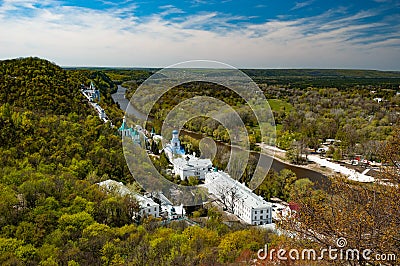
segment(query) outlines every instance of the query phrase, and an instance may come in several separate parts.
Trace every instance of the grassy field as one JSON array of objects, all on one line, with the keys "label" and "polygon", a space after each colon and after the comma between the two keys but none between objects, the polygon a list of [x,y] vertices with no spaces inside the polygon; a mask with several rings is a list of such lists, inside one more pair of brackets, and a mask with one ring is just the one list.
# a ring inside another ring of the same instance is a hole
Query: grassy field
[{"label": "grassy field", "polygon": [[293,109],[293,107],[290,103],[277,99],[269,99],[268,102],[272,111],[289,111]]}]

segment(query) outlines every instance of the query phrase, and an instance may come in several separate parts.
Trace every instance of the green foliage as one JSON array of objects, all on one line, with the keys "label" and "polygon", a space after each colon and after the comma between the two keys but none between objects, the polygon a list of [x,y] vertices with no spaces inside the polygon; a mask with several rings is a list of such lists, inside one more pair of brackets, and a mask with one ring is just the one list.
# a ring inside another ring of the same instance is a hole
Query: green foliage
[{"label": "green foliage", "polygon": [[[95,183],[110,178],[129,183],[133,181],[126,166],[120,139],[113,128],[102,123],[80,93],[80,84],[88,84],[92,80],[102,93],[101,104],[116,125],[123,115],[109,96],[116,87],[113,81],[124,82],[134,78],[133,89],[150,74],[146,71],[137,74],[131,70],[118,71],[103,69],[84,69],[64,70],[47,61],[35,58],[0,61],[0,265],[216,265],[234,262],[246,251],[255,256],[257,250],[269,242],[268,232],[251,228],[234,228],[223,223],[222,214],[216,209],[209,207],[207,217],[200,217],[199,222],[202,226],[189,226],[183,221],[172,222],[168,225],[162,225],[158,219],[144,219],[142,225],[135,225],[132,216],[138,209],[137,202],[129,197],[124,197],[103,191]],[[312,110],[307,115],[308,120],[302,120],[303,111],[315,92],[308,94],[301,98],[298,90],[290,92],[282,90],[281,94],[288,98],[271,101],[272,108],[282,125],[282,145],[291,145],[292,140],[315,136],[311,126],[314,122],[319,132],[343,136],[343,150],[353,145],[352,137],[364,139],[383,138],[390,130],[391,119],[375,103],[365,107],[365,114],[348,106],[355,105],[356,100],[332,105],[323,101],[324,111]],[[309,180],[297,180],[291,172],[283,170],[280,174],[270,172],[256,192],[266,198],[276,196],[289,200],[291,190],[297,195],[307,192],[312,185]],[[242,101],[224,89],[215,90],[210,85],[205,91],[210,95],[221,98],[234,107],[243,118],[251,135],[252,145],[261,141],[254,118]],[[189,122],[185,126],[198,132],[203,132],[219,140],[228,141],[227,133],[221,125],[210,119],[200,118]],[[154,113],[161,118],[174,102],[195,95],[197,83],[181,90],[179,98],[168,95],[160,101]],[[346,97],[334,90],[322,90],[315,93],[321,97]],[[198,153],[198,143],[186,138],[182,141],[190,151]],[[330,112],[333,106],[358,112],[346,120],[346,114],[341,111]],[[168,166],[168,161],[163,152],[158,160],[160,169]],[[251,177],[254,162],[246,168],[244,181]],[[367,115],[373,116],[369,127],[363,127]],[[355,136],[344,138],[354,129],[358,132]],[[154,120],[153,125],[158,133],[160,123]],[[361,105],[367,102],[357,98]],[[329,130],[336,127],[337,133]],[[307,127],[299,126],[304,122]]]},{"label": "green foliage", "polygon": [[290,198],[294,198],[296,199],[301,198],[310,194],[313,190],[313,182],[311,181],[307,178],[303,178],[297,180],[293,183],[292,188],[290,192]]},{"label": "green foliage", "polygon": [[234,262],[237,257],[239,257],[240,253],[244,250],[249,250],[255,252],[260,248],[260,245],[263,241],[265,232],[261,230],[251,229],[245,229],[247,230],[242,230],[226,234],[222,239],[219,245],[219,260],[222,262]]},{"label": "green foliage", "polygon": [[304,89],[311,86],[320,87],[336,87],[342,89],[352,87],[381,86],[389,88],[397,87],[400,83],[400,73],[395,71],[358,70],[340,69],[247,69],[242,70],[258,83],[266,83],[271,85],[275,85],[297,87]]},{"label": "green foliage", "polygon": [[94,223],[94,220],[91,215],[85,212],[80,212],[75,214],[69,215],[70,214],[65,214],[61,216],[58,222],[59,224],[59,228],[62,230],[66,230],[67,228],[70,230],[78,230],[82,231],[85,228]]},{"label": "green foliage", "polygon": [[291,171],[287,169],[283,169],[279,174],[271,170],[270,170],[260,186],[255,190],[257,194],[262,196],[267,199],[269,199],[272,197],[277,197],[287,201],[290,199],[290,194],[293,189],[295,182],[297,179],[296,175]]},{"label": "green foliage", "polygon": [[277,99],[269,99],[268,102],[272,111],[278,112],[281,111],[290,111],[294,108],[293,107],[290,103],[283,101],[285,100]]},{"label": "green foliage", "polygon": [[[29,110],[43,114],[50,112],[57,114],[65,114],[75,111],[80,115],[86,115],[90,112],[85,108],[80,108],[81,103],[83,98],[78,88],[80,81],[78,77],[74,75],[70,75],[59,67],[53,64],[48,61],[36,58],[23,58],[10,60],[0,61],[0,104],[7,103],[12,106],[18,107],[24,110]],[[12,121],[18,126],[23,126],[28,132],[30,126],[29,117],[32,113],[27,112],[26,117],[28,124],[21,119]]]}]

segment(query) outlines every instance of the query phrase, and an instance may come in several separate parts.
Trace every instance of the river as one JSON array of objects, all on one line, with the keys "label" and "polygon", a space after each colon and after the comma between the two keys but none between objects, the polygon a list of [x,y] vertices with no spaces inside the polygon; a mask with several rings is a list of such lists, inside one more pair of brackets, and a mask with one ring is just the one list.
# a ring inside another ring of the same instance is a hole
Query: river
[{"label": "river", "polygon": [[[327,179],[325,175],[316,171],[288,164],[282,161],[275,159],[273,159],[271,167],[274,171],[278,172],[284,169],[288,169],[294,172],[298,178],[308,178],[315,183],[316,187],[326,187],[327,183]],[[120,108],[125,112],[130,115],[132,115],[142,120],[146,120],[148,118],[131,104],[130,104],[129,100],[125,98],[126,89],[120,85],[118,85],[118,89],[116,93],[112,94],[114,102],[118,103]],[[220,142],[216,142],[218,149],[229,153],[229,147],[225,144]],[[203,136],[200,134],[185,131],[183,134],[192,136],[197,139],[201,139]],[[265,154],[261,154],[257,152],[251,152],[258,157],[261,156],[269,156]]]},{"label": "river", "polygon": [[127,113],[128,114],[132,115],[139,119],[144,120],[148,119],[145,115],[138,110],[132,105],[130,104],[129,100],[125,98],[125,93],[127,89],[123,87],[120,85],[118,85],[118,89],[117,92],[111,95],[114,102],[119,104],[120,109]]}]

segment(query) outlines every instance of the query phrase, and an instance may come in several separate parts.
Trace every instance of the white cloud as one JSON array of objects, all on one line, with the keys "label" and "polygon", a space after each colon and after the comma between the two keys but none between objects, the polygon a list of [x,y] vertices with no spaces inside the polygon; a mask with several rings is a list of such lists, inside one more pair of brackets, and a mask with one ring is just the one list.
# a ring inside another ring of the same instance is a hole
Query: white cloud
[{"label": "white cloud", "polygon": [[311,5],[314,1],[315,0],[310,0],[308,1],[300,2],[296,2],[295,6],[290,10],[295,10],[303,8]]},{"label": "white cloud", "polygon": [[172,14],[181,14],[185,13],[184,11],[172,5],[163,5],[165,6],[160,6],[159,8],[164,10],[164,11],[160,13],[160,15],[165,16]]},{"label": "white cloud", "polygon": [[[386,26],[384,22],[370,24],[361,22],[362,18],[376,15],[371,11],[364,11],[346,18],[335,18],[332,11],[313,17],[289,20],[289,18],[272,20],[259,24],[242,23],[238,25],[230,22],[234,20],[242,20],[246,18],[211,12],[192,15],[183,15],[177,20],[166,20],[162,12],[146,17],[135,17],[136,6],[132,5],[123,9],[115,7],[102,11],[78,7],[55,5],[38,9],[32,1],[6,1],[0,7],[0,36],[8,36],[0,39],[0,58],[8,58],[24,56],[41,56],[62,65],[123,66],[145,66],[162,67],[182,61],[194,59],[207,59],[221,61],[239,67],[295,68],[302,67],[399,69],[400,44],[397,32],[382,33],[378,30],[373,34],[366,36],[363,32],[372,28],[382,29]],[[10,17],[10,11],[22,5],[29,6],[35,12],[33,17]],[[174,10],[174,6],[163,6],[161,10]]]}]

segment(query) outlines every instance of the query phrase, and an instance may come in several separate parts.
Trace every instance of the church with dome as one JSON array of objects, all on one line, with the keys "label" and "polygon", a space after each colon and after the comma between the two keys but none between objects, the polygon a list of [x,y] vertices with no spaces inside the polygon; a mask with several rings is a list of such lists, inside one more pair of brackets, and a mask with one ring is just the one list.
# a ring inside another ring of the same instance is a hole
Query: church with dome
[{"label": "church with dome", "polygon": [[137,128],[129,127],[127,124],[127,122],[125,116],[124,116],[122,125],[121,126],[118,130],[119,134],[123,137],[131,137],[134,143],[140,145],[141,145],[141,140],[140,135],[141,135],[138,129]]},{"label": "church with dome", "polygon": [[173,172],[181,178],[181,180],[184,180],[191,176],[195,177],[200,180],[204,180],[206,173],[212,171],[212,163],[210,159],[203,159],[199,158],[194,155],[186,154],[185,150],[181,146],[179,138],[179,134],[178,130],[173,130],[172,134],[172,138],[169,143],[164,149],[165,152],[171,163],[173,164],[174,168]]},{"label": "church with dome", "polygon": [[173,130],[172,133],[172,140],[171,138],[169,145],[168,143],[164,149],[164,153],[165,152],[167,156],[170,159],[171,163],[174,157],[179,157],[183,155],[185,155],[185,151],[183,147],[181,147],[181,144],[179,138],[179,134],[178,130]]}]

